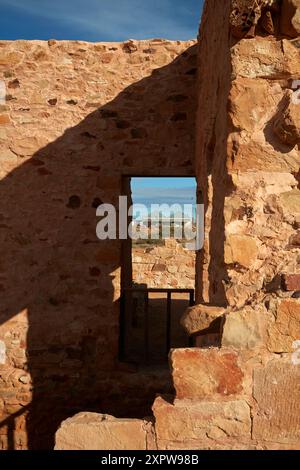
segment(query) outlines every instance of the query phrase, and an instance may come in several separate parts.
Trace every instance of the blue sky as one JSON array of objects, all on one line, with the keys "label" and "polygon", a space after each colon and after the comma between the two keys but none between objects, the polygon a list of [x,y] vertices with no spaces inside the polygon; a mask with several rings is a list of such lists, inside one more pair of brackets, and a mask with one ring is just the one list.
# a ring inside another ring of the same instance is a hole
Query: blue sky
[{"label": "blue sky", "polygon": [[163,203],[172,204],[178,203],[183,204],[196,204],[196,182],[195,178],[148,178],[131,178],[132,199],[135,204],[141,203],[148,206],[151,204]]},{"label": "blue sky", "polygon": [[158,37],[163,38],[184,40],[196,38],[201,14],[203,0],[0,0],[0,39],[75,39],[89,41],[121,41],[129,39],[142,39]]},{"label": "blue sky", "polygon": [[[0,0],[0,39],[59,39],[74,39],[90,41],[121,41],[129,39],[164,38],[176,40],[184,40],[196,38],[203,4],[203,0],[38,0]],[[196,191],[194,178],[133,178],[132,183],[133,195],[136,202],[144,202],[189,203],[194,198]]]}]

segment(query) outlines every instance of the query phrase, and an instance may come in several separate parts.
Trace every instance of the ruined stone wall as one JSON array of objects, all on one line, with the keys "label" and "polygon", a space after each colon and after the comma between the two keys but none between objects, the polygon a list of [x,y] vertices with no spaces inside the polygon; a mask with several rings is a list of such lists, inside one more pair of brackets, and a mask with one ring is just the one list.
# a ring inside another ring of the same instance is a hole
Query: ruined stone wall
[{"label": "ruined stone wall", "polygon": [[[300,158],[300,107],[299,92],[300,62],[299,21],[300,5],[298,1],[260,2],[234,0],[221,2],[210,0],[206,3],[200,34],[199,58],[200,80],[196,159],[198,182],[206,206],[206,243],[198,262],[198,300],[204,302],[188,312],[184,321],[187,330],[200,335],[207,333],[219,321],[221,349],[175,350],[171,356],[177,400],[172,404],[159,399],[154,406],[158,438],[163,449],[176,447],[263,449],[300,449],[300,411],[299,402],[300,364],[299,357],[300,323],[300,261],[299,226],[300,202],[299,178]],[[186,441],[178,439],[180,426]],[[194,427],[194,418],[200,422]]]},{"label": "ruined stone wall", "polygon": [[[186,313],[182,325],[198,339],[219,335],[220,347],[180,349],[171,352],[170,359],[175,391],[173,396],[157,398],[153,406],[154,426],[145,421],[131,422],[83,413],[64,423],[57,435],[56,448],[107,448],[111,434],[115,448],[203,449],[300,449],[300,363],[299,359],[300,319],[299,215],[300,207],[299,97],[295,87],[300,79],[299,18],[300,1],[206,0],[199,40],[199,89],[196,158],[196,168],[199,190],[206,209],[206,243],[197,260],[197,305]],[[195,68],[187,52],[182,59],[152,75],[149,86],[132,85],[137,93],[122,96],[121,114],[110,104],[94,114],[96,122],[83,120],[76,132],[67,131],[43,158],[31,158],[26,164],[27,171],[4,178],[4,216],[1,223],[5,228],[12,222],[17,229],[7,235],[9,242],[1,260],[1,283],[16,286],[5,310],[0,357],[8,362],[3,368],[4,393],[1,404],[5,417],[21,407],[29,402],[26,368],[32,373],[36,399],[32,402],[40,405],[30,417],[38,430],[47,408],[45,401],[37,400],[39,394],[55,399],[55,393],[64,391],[68,402],[77,403],[80,411],[89,409],[87,396],[76,400],[77,391],[91,392],[90,401],[95,400],[95,391],[97,356],[106,357],[109,372],[116,345],[113,324],[108,328],[110,318],[114,319],[117,332],[117,317],[108,309],[111,286],[104,288],[103,275],[114,272],[112,260],[118,268],[119,246],[103,245],[102,251],[94,239],[86,236],[78,249],[74,227],[60,197],[55,198],[55,204],[64,206],[62,211],[46,210],[48,230],[24,228],[24,220],[43,219],[46,206],[53,207],[43,193],[45,177],[60,192],[72,188],[73,199],[67,190],[70,213],[82,211],[90,202],[89,195],[114,199],[120,187],[111,174],[119,180],[120,168],[132,158],[136,162],[140,151],[145,152],[136,169],[153,171],[153,162],[169,175],[174,167],[191,171],[190,162],[184,162],[181,145],[192,151],[192,120],[181,122],[189,108],[185,97],[191,90]],[[20,118],[8,118],[5,109],[0,121],[13,133]],[[132,61],[145,55],[133,51],[132,43],[126,51],[112,51]],[[100,277],[87,283],[81,267],[92,260],[90,275]],[[135,129],[124,128],[133,101]],[[175,126],[183,125],[182,132],[166,133],[163,125],[166,121]],[[84,157],[87,164],[78,181],[75,165]],[[16,421],[18,440],[24,431],[24,415]],[[90,181],[85,171],[94,173],[93,192],[81,183]],[[71,173],[61,179],[62,161],[70,163]],[[55,121],[60,115],[51,100],[47,109]],[[90,221],[84,209],[81,228],[88,231]],[[59,263],[64,283],[57,283],[55,263]],[[145,93],[153,104],[147,111],[140,93]],[[9,78],[14,93],[19,91],[16,75]],[[68,317],[69,322],[62,339],[60,324]],[[25,336],[28,318],[36,331]],[[9,60],[19,62],[19,51],[11,51]],[[25,340],[31,364],[24,366]],[[128,426],[136,431],[136,440],[128,439]],[[182,45],[160,44],[165,54],[169,46],[181,49]],[[152,116],[152,109],[160,109],[162,119]],[[92,422],[94,438],[85,439]],[[104,130],[109,133],[110,145],[102,139]],[[99,163],[99,140],[105,159]],[[5,218],[5,209],[14,212],[16,217]],[[100,192],[99,173],[107,191]],[[104,171],[113,161],[116,165],[111,173]],[[118,141],[119,132],[123,133],[131,139]],[[164,87],[160,88],[165,70],[168,77]],[[132,383],[125,393],[137,393]],[[136,125],[144,115],[147,126]],[[12,148],[13,158],[24,158]],[[55,240],[51,250],[44,249],[51,240]],[[103,393],[98,407],[104,412]],[[57,288],[69,288],[67,297]],[[140,65],[125,70],[140,72]],[[91,303],[96,293],[103,300]],[[79,70],[82,51],[77,49]],[[60,164],[53,175],[55,158]],[[18,190],[23,204],[17,205]],[[121,397],[116,386],[114,399]],[[100,304],[106,315],[99,316]],[[31,60],[31,67],[35,68],[37,59]],[[73,407],[64,413],[72,416]],[[136,174],[134,165],[128,171]]]},{"label": "ruined stone wall", "polygon": [[122,188],[122,174],[193,176],[196,54],[195,42],[151,41],[91,44],[82,42],[0,41],[0,79],[4,81],[7,93],[5,103],[0,105],[0,290],[1,294],[0,333],[0,448],[52,448],[55,429],[62,420],[80,410],[108,412],[120,416],[129,414],[144,415],[158,388],[169,389],[164,377],[162,385],[155,375],[141,376],[118,363],[119,310],[121,247],[120,241],[99,241],[96,237],[96,208],[101,202],[117,204]]},{"label": "ruined stone wall", "polygon": [[[300,206],[298,197],[299,175],[299,94],[296,90],[299,86],[300,64],[299,40],[283,34],[278,26],[277,35],[267,35],[257,27],[256,37],[237,40],[229,26],[228,13],[225,8],[224,40],[230,33],[230,38],[216,54],[220,55],[220,69],[205,67],[207,56],[214,54],[206,45],[209,27],[204,20],[199,51],[200,69],[205,71],[201,77],[199,110],[197,164],[200,185],[203,191],[206,204],[206,238],[203,277],[207,282],[207,289],[203,291],[204,301],[239,308],[249,301],[280,273],[295,274],[299,269],[297,258],[299,246],[297,242]],[[275,19],[279,23],[281,13],[276,13]]]},{"label": "ruined stone wall", "polygon": [[165,240],[164,245],[145,248],[146,247],[133,246],[133,253],[132,261],[133,271],[133,281],[137,284],[144,284],[152,288],[195,289],[195,252],[185,249],[183,245],[174,239],[170,238]]}]

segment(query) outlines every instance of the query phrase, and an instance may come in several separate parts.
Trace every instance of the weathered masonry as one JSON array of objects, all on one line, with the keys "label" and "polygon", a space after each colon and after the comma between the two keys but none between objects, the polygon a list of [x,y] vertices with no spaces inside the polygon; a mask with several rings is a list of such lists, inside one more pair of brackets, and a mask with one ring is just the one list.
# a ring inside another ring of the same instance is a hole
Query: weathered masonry
[{"label": "weathered masonry", "polygon": [[[206,0],[198,42],[132,41],[121,44],[90,44],[79,42],[0,42],[0,72],[7,89],[6,102],[0,105],[0,289],[1,293],[0,328],[0,441],[2,448],[53,448],[56,429],[56,448],[193,449],[300,449],[300,97],[300,0],[265,1],[241,0]],[[118,362],[119,301],[121,285],[122,247],[120,241],[98,242],[95,232],[95,208],[101,201],[115,203],[122,192],[122,175],[197,175],[199,195],[206,207],[206,243],[196,260],[196,305],[186,312],[181,324],[195,339],[196,348],[176,349],[169,353],[174,390],[164,378],[150,371],[141,374]],[[150,415],[149,404],[154,401],[152,419],[136,419]]]},{"label": "weathered masonry", "polygon": [[55,432],[62,420],[82,410],[103,411],[119,416],[142,417],[151,413],[151,405],[158,390],[169,394],[172,389],[168,373],[152,372],[140,374],[118,361],[119,323],[122,253],[120,241],[100,242],[96,236],[96,209],[101,202],[118,205],[118,198],[122,193],[122,178],[125,174],[189,176],[193,174],[195,114],[196,104],[196,43],[155,40],[117,44],[91,44],[78,42],[32,41],[0,42],[0,70],[7,89],[6,103],[1,105],[0,124],[0,206],[1,244],[0,283],[1,296],[0,331],[0,440],[2,448],[53,448]]}]

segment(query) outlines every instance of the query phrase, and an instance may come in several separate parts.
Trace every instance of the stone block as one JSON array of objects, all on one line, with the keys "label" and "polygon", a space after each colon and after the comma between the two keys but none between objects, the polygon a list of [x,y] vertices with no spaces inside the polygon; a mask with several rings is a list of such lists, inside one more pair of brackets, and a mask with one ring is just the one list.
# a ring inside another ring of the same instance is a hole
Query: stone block
[{"label": "stone block", "polygon": [[222,315],[225,313],[226,309],[219,307],[212,306],[199,304],[194,306],[187,309],[180,321],[181,324],[189,335],[192,335],[198,333],[211,327],[218,319],[221,320]]},{"label": "stone block", "polygon": [[[298,230],[297,232],[292,235],[291,236],[289,239],[289,248],[293,249],[294,248],[300,248],[300,231]],[[299,226],[299,220],[296,219],[295,222],[295,226]],[[299,291],[300,289],[300,275],[298,275],[299,283],[298,281]]]},{"label": "stone block", "polygon": [[294,189],[294,190],[282,193],[280,196],[280,202],[285,214],[289,214],[294,215],[298,213],[300,213],[300,192],[298,189]]},{"label": "stone block", "polygon": [[[229,109],[231,118],[234,126],[250,133],[252,133],[263,126],[269,112],[274,105],[274,98],[273,93],[270,93],[270,86],[266,80],[257,78],[254,87],[252,79],[246,78],[238,78],[233,83],[230,95],[230,105]],[[261,106],[262,102],[266,103],[267,109]],[[248,109],[248,113],[244,111]]]},{"label": "stone block", "polygon": [[8,115],[4,114],[0,115],[0,125],[4,125],[10,123],[10,119]]},{"label": "stone block", "polygon": [[290,102],[285,109],[280,115],[274,124],[274,131],[281,141],[285,144],[293,146],[300,143],[300,108],[299,103],[294,103]]},{"label": "stone block", "polygon": [[251,429],[250,408],[248,404],[243,400],[224,402],[205,401],[199,402],[194,402],[182,400],[178,400],[173,404],[158,396],[153,405],[153,410],[156,421],[155,427],[156,431],[158,448],[159,450],[175,448],[195,449],[228,449],[241,444],[243,440],[247,441],[250,440]]},{"label": "stone block", "polygon": [[283,281],[283,288],[287,291],[300,291],[300,274],[285,274],[282,279]]},{"label": "stone block", "polygon": [[258,410],[253,419],[253,438],[262,441],[271,441],[271,442],[292,444],[299,443],[300,449],[300,365],[294,365],[291,361],[275,360],[270,362],[264,367],[254,370],[254,397],[258,405]]},{"label": "stone block", "polygon": [[137,419],[118,419],[108,415],[82,412],[64,421],[56,434],[55,443],[55,450],[147,450],[147,434],[152,434],[152,427],[145,421]]},{"label": "stone block", "polygon": [[287,300],[283,300],[278,304],[275,316],[275,321],[268,330],[268,348],[271,352],[280,353],[286,353],[295,351],[293,345],[295,341],[300,340],[300,299],[289,299]]},{"label": "stone block", "polygon": [[244,375],[238,363],[238,354],[234,351],[227,349],[221,349],[213,348],[205,350],[195,348],[193,349],[176,349],[171,352],[170,358],[173,378],[177,399],[190,399],[197,400],[226,397],[238,394],[244,389],[242,384]]},{"label": "stone block", "polygon": [[232,72],[234,76],[253,78],[268,78],[279,79],[283,76],[299,76],[300,66],[299,58],[300,54],[299,49],[292,44],[290,40],[284,39],[282,41],[266,40],[265,38],[257,36],[254,40],[244,39],[236,43],[232,50]]},{"label": "stone block", "polygon": [[244,235],[229,235],[226,240],[225,249],[225,264],[232,264],[237,263],[244,267],[249,268],[256,261],[258,253],[258,248],[255,239],[251,237]]},{"label": "stone block", "polygon": [[222,338],[222,347],[232,347],[238,349],[254,349],[263,346],[264,341],[265,325],[266,318],[264,318],[265,311],[263,309],[259,310],[255,310],[249,306],[238,311],[229,313],[225,317]]},{"label": "stone block", "polygon": [[166,267],[167,268],[165,264],[155,264],[152,269],[152,271],[162,272],[166,271]]}]

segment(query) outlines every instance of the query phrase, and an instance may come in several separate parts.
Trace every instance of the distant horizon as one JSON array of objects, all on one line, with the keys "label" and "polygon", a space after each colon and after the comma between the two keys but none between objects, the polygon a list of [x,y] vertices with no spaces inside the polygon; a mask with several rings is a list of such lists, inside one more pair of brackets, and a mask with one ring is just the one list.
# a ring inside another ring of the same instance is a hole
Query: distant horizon
[{"label": "distant horizon", "polygon": [[[165,205],[170,206],[178,204],[184,209],[183,205],[192,205],[193,207],[192,213],[195,215],[196,209],[196,191],[197,185],[195,177],[184,177],[180,178],[170,177],[142,177],[140,178],[132,178],[131,180],[132,200],[133,204],[141,204],[146,206],[149,214],[152,205]],[[162,212],[162,217],[165,212]]]}]

